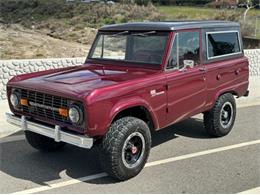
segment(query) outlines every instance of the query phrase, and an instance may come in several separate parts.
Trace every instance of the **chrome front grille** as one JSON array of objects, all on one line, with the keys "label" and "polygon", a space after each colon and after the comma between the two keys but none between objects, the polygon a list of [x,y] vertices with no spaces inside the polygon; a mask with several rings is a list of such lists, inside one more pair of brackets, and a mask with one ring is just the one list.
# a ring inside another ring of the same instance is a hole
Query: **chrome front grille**
[{"label": "chrome front grille", "polygon": [[68,108],[68,100],[65,98],[60,97],[47,94],[39,92],[22,89],[21,92],[21,98],[29,100],[28,101],[28,106],[22,105],[22,111],[36,117],[44,118],[69,124],[71,124],[71,123],[68,117],[61,116],[59,113],[59,108]]}]

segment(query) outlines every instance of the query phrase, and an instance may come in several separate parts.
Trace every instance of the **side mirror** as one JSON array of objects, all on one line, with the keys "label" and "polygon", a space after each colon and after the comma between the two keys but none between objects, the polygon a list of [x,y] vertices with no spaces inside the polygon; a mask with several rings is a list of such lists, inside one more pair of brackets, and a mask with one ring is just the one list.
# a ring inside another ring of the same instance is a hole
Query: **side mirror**
[{"label": "side mirror", "polygon": [[185,69],[188,68],[193,68],[195,63],[194,64],[194,60],[183,60],[184,67]]}]

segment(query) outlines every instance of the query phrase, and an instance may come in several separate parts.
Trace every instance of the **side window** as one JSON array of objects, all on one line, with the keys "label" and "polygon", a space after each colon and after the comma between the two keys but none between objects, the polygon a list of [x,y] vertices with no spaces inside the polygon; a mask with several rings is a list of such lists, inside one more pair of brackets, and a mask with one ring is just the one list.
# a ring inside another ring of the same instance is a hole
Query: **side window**
[{"label": "side window", "polygon": [[171,69],[173,68],[180,69],[189,67],[191,68],[199,64],[200,64],[200,35],[198,31],[193,31],[195,32],[179,32],[175,34],[175,39],[172,47],[171,54],[167,67],[167,69]]},{"label": "side window", "polygon": [[179,39],[178,44],[179,42],[179,68],[185,68],[183,67],[190,64],[191,67],[195,66],[199,64],[199,53],[200,47],[199,36],[199,32],[182,32],[180,33],[179,34]]},{"label": "side window", "polygon": [[239,39],[238,32],[208,32],[207,35],[207,51],[208,59],[225,56],[228,55],[236,54],[240,52],[241,52],[239,41]]}]

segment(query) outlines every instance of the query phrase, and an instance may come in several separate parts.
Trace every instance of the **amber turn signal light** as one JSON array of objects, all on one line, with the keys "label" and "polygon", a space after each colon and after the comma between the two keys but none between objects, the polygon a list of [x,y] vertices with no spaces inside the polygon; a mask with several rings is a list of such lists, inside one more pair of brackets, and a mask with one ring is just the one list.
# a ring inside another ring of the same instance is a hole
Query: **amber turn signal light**
[{"label": "amber turn signal light", "polygon": [[68,117],[68,109],[63,108],[59,108],[59,113],[61,116]]},{"label": "amber turn signal light", "polygon": [[28,106],[29,104],[28,105],[28,100],[26,99],[21,99],[20,102],[20,104],[24,106]]}]

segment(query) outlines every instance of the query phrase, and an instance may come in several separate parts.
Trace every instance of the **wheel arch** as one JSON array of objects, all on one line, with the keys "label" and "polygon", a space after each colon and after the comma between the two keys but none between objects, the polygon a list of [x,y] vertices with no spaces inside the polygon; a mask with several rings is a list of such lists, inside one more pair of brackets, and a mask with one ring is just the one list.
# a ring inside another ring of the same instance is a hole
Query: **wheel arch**
[{"label": "wheel arch", "polygon": [[111,118],[111,124],[116,120],[123,117],[128,116],[130,116],[138,118],[146,122],[149,127],[151,131],[158,129],[158,122],[156,119],[155,114],[154,114],[149,106],[142,104],[138,103],[140,104],[134,104],[126,106],[123,106],[117,109],[116,112],[114,112]]},{"label": "wheel arch", "polygon": [[215,104],[219,97],[225,94],[229,93],[233,95],[234,96],[239,97],[239,95],[236,90],[230,89],[228,90],[222,90],[217,92],[210,102],[210,103],[207,107],[203,113],[207,112],[209,110],[214,107]]},{"label": "wheel arch", "polygon": [[225,94],[229,93],[233,95],[234,96],[235,96],[239,97],[239,94],[234,90],[223,90],[225,91],[220,91],[215,95],[214,102],[216,102],[219,97]]}]

